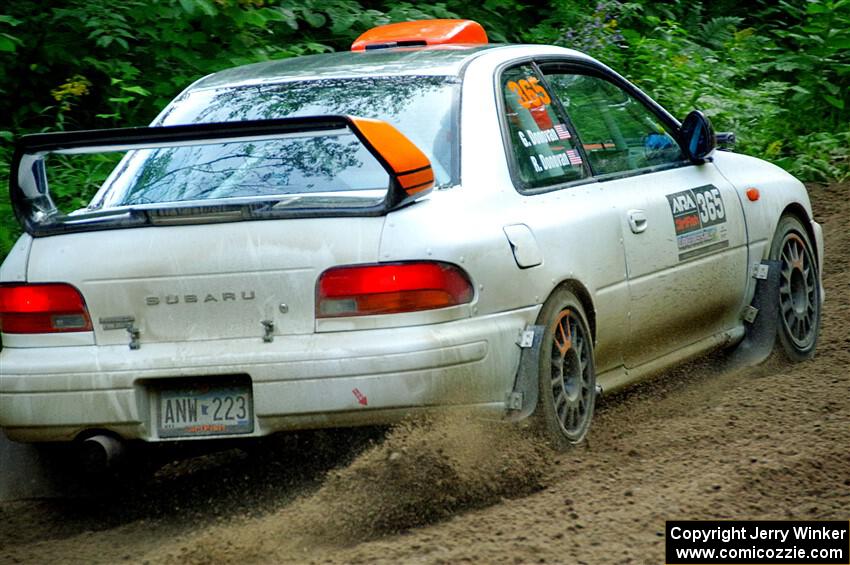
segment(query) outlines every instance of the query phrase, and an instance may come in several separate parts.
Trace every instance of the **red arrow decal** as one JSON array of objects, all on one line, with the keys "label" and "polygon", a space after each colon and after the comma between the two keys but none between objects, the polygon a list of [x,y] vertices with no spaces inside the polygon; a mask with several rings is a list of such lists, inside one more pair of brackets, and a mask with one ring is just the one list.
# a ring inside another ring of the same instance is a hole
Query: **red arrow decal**
[{"label": "red arrow decal", "polygon": [[368,402],[367,396],[362,393],[358,388],[356,388],[352,390],[352,392],[360,405],[367,406]]}]

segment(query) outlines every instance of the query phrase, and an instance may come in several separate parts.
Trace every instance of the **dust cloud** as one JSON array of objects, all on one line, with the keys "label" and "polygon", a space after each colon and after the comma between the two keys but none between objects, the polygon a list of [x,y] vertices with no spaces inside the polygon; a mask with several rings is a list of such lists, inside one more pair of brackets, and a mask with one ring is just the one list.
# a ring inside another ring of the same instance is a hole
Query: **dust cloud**
[{"label": "dust cloud", "polygon": [[520,497],[541,489],[547,480],[548,459],[555,455],[532,431],[494,421],[457,414],[442,415],[403,423],[390,430],[383,441],[365,450],[348,465],[328,472],[318,489],[271,515],[226,527],[217,527],[190,538],[179,540],[176,547],[167,547],[153,559],[176,563],[230,563],[250,561],[273,562],[315,554],[318,546],[347,546],[446,519],[462,510],[494,504],[507,497]]}]

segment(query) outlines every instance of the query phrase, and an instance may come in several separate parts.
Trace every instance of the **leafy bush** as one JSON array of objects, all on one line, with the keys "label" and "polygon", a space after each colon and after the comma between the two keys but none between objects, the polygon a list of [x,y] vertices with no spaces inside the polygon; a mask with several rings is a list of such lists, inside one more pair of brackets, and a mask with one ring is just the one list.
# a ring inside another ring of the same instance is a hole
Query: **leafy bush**
[{"label": "leafy bush", "polygon": [[525,35],[525,40],[541,40],[583,50],[622,72],[680,118],[696,107],[711,117],[717,131],[734,130],[739,140],[736,150],[773,161],[804,180],[832,180],[850,177],[850,54],[850,0],[809,0],[800,6],[785,2],[744,4],[721,1],[712,3],[710,11],[703,10],[702,4],[675,0],[667,3],[599,1],[592,10],[583,9],[583,4],[573,0],[558,2],[554,11]]},{"label": "leafy bush", "polygon": [[[104,128],[147,124],[179,92],[198,78],[224,68],[260,61],[344,49],[364,30],[389,21],[457,16],[440,3],[419,6],[405,2],[370,7],[352,0],[167,0],[159,1],[129,0],[117,3],[88,0],[19,0],[3,7],[8,12],[0,17],[0,175],[5,179],[11,157],[10,143],[14,134],[52,130]],[[64,167],[54,195],[60,208],[77,206],[91,194],[90,170]],[[7,198],[0,198],[0,258],[4,257],[20,232]]]}]

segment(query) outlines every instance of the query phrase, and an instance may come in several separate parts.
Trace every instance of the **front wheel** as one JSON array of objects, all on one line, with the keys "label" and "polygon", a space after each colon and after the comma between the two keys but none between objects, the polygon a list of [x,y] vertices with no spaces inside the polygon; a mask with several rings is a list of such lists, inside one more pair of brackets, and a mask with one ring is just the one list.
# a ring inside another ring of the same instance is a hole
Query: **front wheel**
[{"label": "front wheel", "polygon": [[545,326],[541,347],[538,377],[539,399],[535,417],[545,436],[558,448],[564,448],[582,441],[589,430],[594,410],[596,381],[592,339],[582,305],[573,293],[565,289],[558,289],[545,303],[538,318],[538,323]]},{"label": "front wheel", "polygon": [[779,306],[779,326],[777,334],[777,340],[785,354],[792,361],[802,361],[810,358],[814,355],[819,331],[821,314],[820,280],[812,245],[805,229],[797,217],[785,216],[780,219],[771,248],[770,258],[780,263]]}]

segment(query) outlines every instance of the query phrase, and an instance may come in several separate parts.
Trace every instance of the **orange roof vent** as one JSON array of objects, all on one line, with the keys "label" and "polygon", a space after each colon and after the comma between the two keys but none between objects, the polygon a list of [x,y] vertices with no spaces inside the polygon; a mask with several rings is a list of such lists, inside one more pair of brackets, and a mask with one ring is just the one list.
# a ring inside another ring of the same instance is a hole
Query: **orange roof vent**
[{"label": "orange roof vent", "polygon": [[479,23],[471,20],[449,19],[432,19],[388,24],[370,29],[358,37],[352,45],[351,51],[359,51],[395,47],[408,47],[432,45],[461,44],[487,44],[488,40],[485,30]]}]

